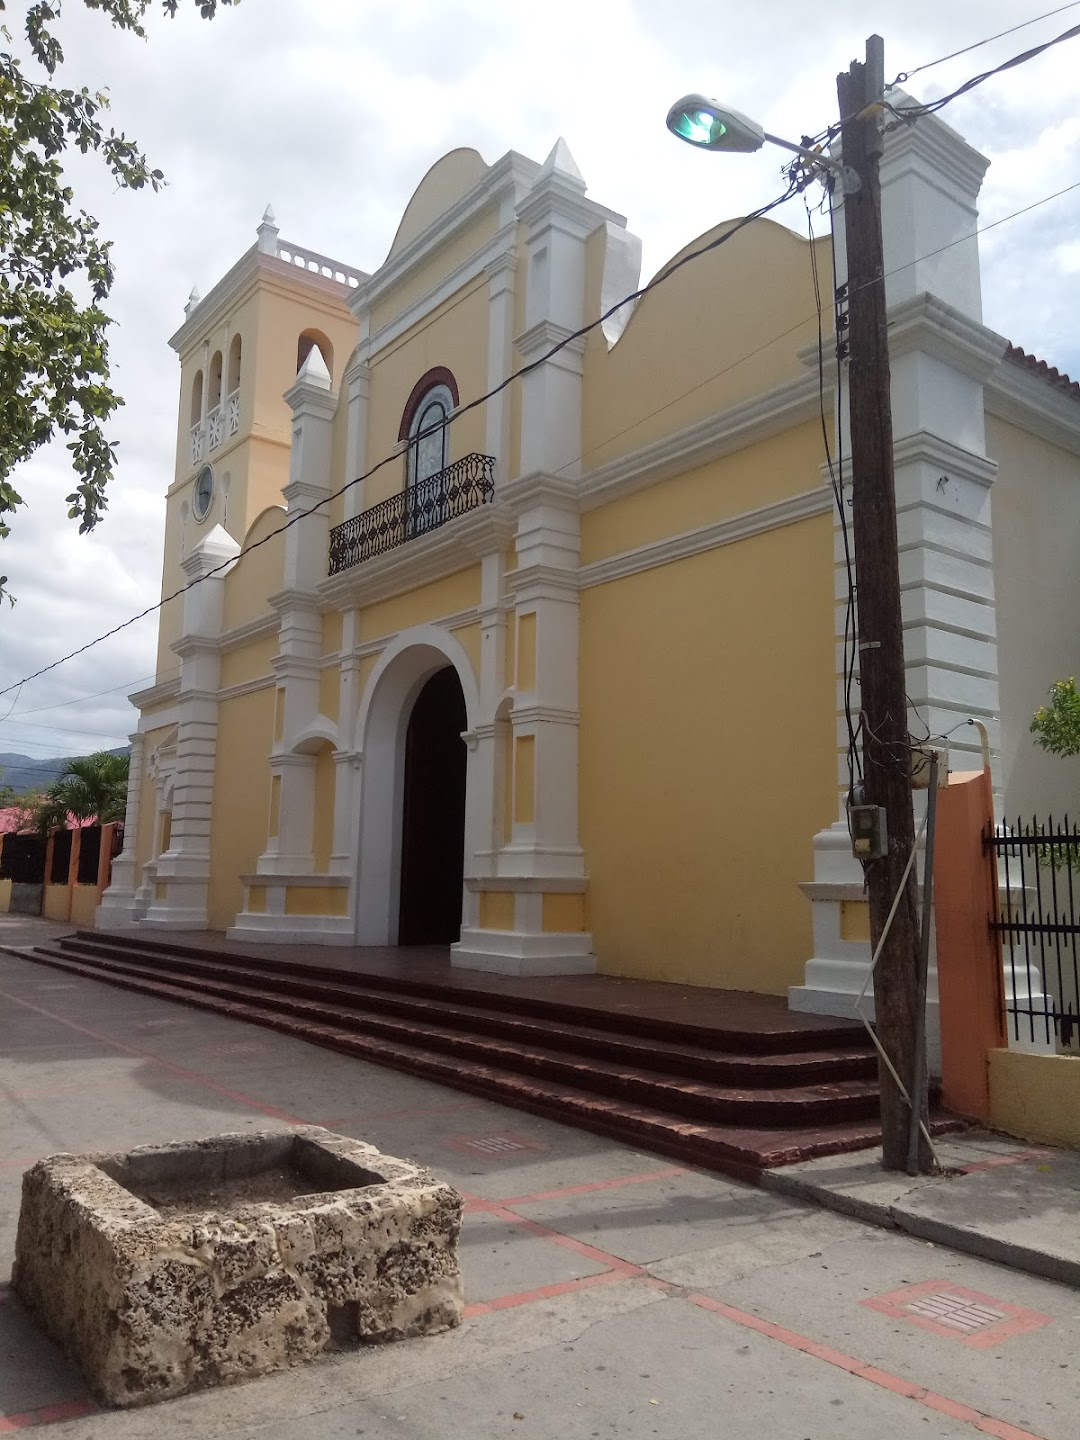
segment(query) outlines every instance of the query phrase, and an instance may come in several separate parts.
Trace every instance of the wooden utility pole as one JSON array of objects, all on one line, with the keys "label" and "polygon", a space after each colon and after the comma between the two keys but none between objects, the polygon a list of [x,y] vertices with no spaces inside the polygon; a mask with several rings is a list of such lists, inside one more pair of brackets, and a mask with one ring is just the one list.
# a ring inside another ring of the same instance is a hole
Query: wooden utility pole
[{"label": "wooden utility pole", "polygon": [[[847,254],[848,370],[853,527],[855,548],[865,803],[885,808],[888,836],[887,856],[867,865],[872,940],[875,947],[881,937],[914,845],[910,747],[902,633],[879,172],[882,145],[880,101],[884,87],[883,41],[874,35],[867,42],[867,63],[854,62],[837,80],[843,160],[862,182],[854,193],[846,193],[843,206]],[[915,878],[913,866],[874,972],[876,1035],[905,1087],[924,1116],[927,1097],[914,1095],[917,1006],[917,939]],[[903,1171],[907,1168],[910,1113],[886,1064],[879,1062],[884,1168]],[[930,1156],[923,1138],[919,1168],[929,1169]]]}]

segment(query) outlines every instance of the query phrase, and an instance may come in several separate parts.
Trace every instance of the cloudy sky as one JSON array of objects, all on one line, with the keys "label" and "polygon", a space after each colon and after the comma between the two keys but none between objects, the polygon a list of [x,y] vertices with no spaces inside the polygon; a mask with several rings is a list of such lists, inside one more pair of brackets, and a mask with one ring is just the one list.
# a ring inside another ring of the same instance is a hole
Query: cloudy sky
[{"label": "cloudy sky", "polygon": [[[282,236],[370,271],[384,259],[401,212],[427,167],[450,147],[475,146],[490,163],[512,148],[542,161],[559,134],[565,137],[596,199],[625,214],[644,242],[645,276],[704,229],[776,194],[781,152],[726,158],[699,155],[667,136],[663,122],[668,104],[690,89],[723,96],[778,134],[815,133],[836,117],[835,80],[874,29],[885,36],[887,79],[1054,8],[1052,0],[908,0],[903,6],[841,0],[812,12],[788,0],[738,6],[707,0],[545,0],[541,6],[487,0],[249,0],[205,23],[188,0],[175,22],[153,13],[147,43],[113,32],[102,17],[73,2],[63,8],[64,83],[110,90],[114,124],[139,140],[170,183],[163,193],[118,194],[89,161],[70,167],[79,198],[115,241],[112,353],[116,383],[127,403],[112,425],[120,459],[106,520],[87,538],[63,517],[70,480],[62,447],[38,455],[15,482],[30,504],[18,513],[0,557],[18,604],[0,611],[0,687],[8,686],[157,600],[165,491],[172,478],[179,364],[167,344],[193,283],[204,293],[252,242],[264,205],[273,203]],[[950,105],[944,117],[993,160],[980,202],[984,226],[1080,179],[1080,112],[1075,99],[1080,40],[1073,40]],[[1070,373],[1080,374],[1080,195],[1080,189],[990,230],[982,242],[986,323]],[[151,681],[156,624],[152,617],[0,700],[0,750],[53,756],[124,743],[135,718],[125,694]],[[905,88],[926,100],[1079,21],[1079,5],[915,77]],[[803,230],[806,214],[797,199],[775,217]],[[15,1],[5,15],[13,27],[23,7]]]}]

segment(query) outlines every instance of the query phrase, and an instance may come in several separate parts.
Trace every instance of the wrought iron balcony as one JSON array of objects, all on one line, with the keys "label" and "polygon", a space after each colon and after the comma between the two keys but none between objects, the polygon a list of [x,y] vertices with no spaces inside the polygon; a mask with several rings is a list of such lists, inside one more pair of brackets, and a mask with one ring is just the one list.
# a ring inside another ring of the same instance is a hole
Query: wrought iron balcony
[{"label": "wrought iron balcony", "polygon": [[474,453],[465,456],[444,469],[330,529],[328,574],[334,575],[440,527],[450,519],[491,501],[494,493],[494,457]]}]

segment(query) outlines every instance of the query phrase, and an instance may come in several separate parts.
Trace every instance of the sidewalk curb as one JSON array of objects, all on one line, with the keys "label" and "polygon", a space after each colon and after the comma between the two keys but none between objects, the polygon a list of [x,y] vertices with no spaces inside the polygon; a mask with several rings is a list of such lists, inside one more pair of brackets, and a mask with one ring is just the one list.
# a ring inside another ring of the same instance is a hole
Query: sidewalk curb
[{"label": "sidewalk curb", "polygon": [[898,1205],[869,1201],[816,1184],[804,1178],[786,1174],[781,1170],[765,1170],[760,1177],[761,1188],[817,1204],[829,1210],[881,1228],[900,1230],[916,1238],[1079,1289],[1080,1285],[1080,1261],[998,1238],[971,1228],[919,1214]]}]

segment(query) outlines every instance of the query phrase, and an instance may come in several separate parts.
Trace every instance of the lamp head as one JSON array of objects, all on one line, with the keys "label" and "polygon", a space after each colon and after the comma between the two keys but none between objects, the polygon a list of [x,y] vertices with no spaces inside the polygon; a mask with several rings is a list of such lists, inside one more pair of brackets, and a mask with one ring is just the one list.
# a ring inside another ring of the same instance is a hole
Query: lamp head
[{"label": "lamp head", "polygon": [[685,96],[673,105],[667,115],[667,127],[674,135],[687,143],[706,150],[748,153],[758,150],[763,145],[765,137],[763,128],[756,122],[740,112],[720,105],[717,101],[696,93]]}]

